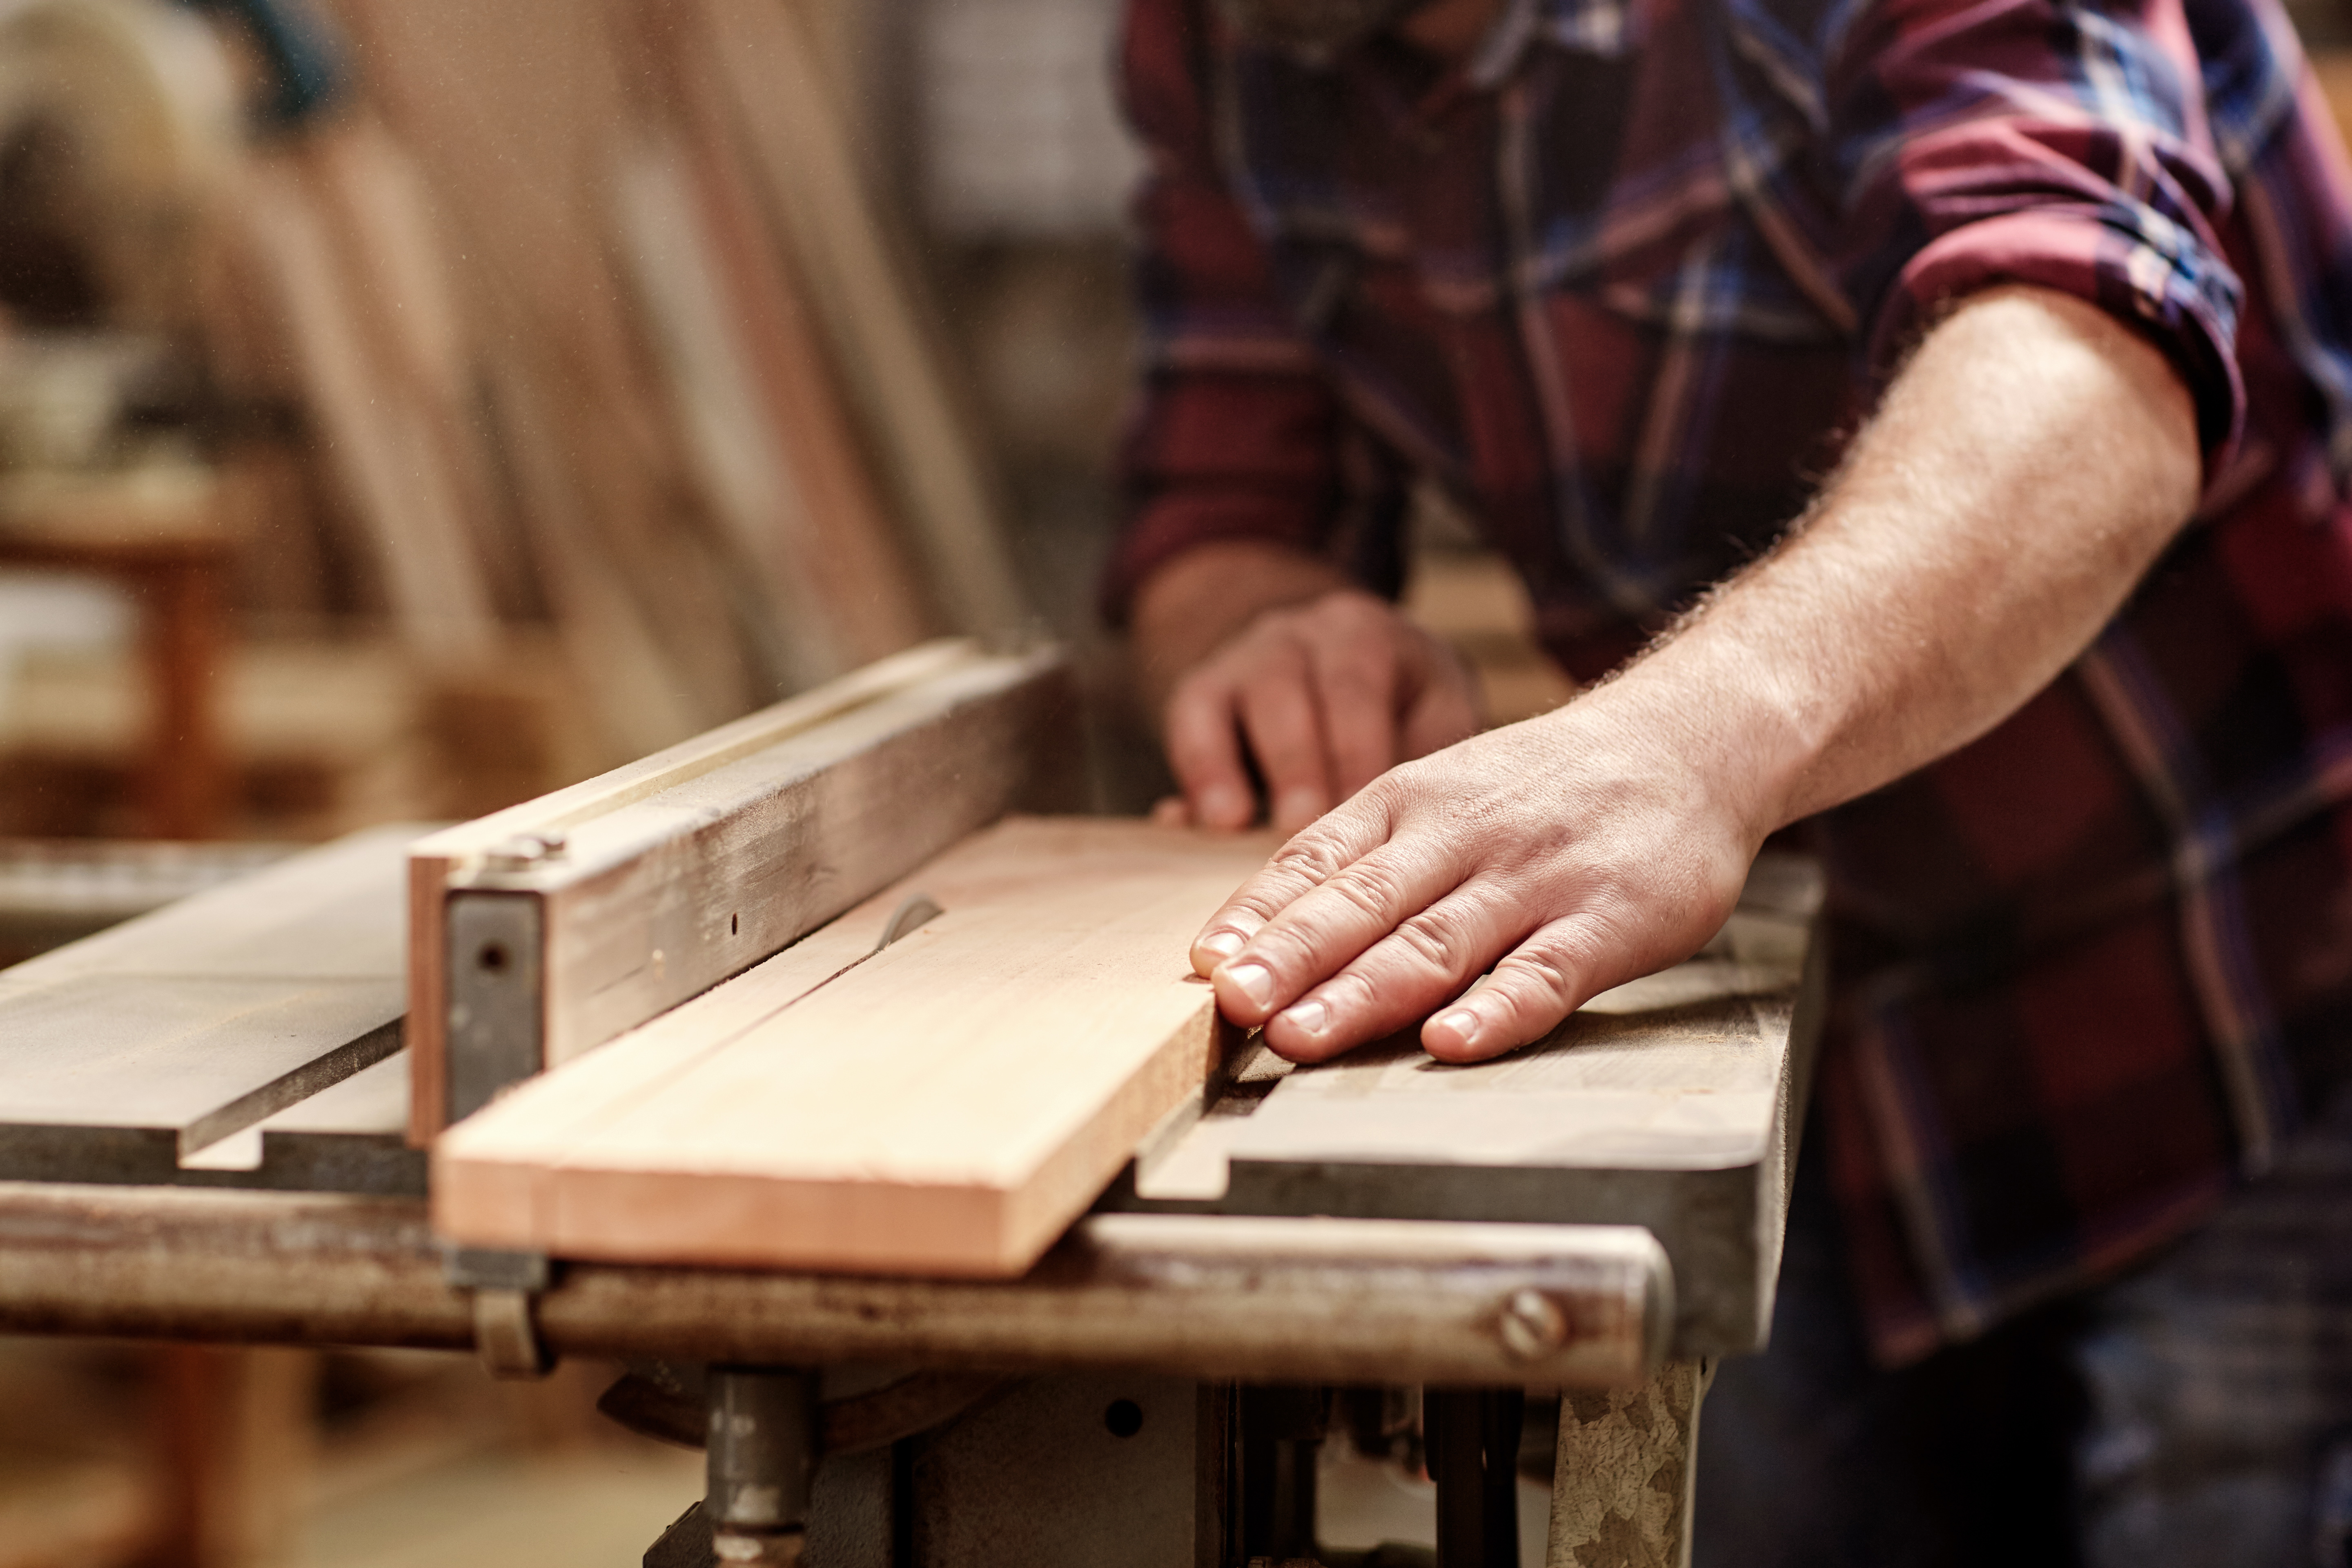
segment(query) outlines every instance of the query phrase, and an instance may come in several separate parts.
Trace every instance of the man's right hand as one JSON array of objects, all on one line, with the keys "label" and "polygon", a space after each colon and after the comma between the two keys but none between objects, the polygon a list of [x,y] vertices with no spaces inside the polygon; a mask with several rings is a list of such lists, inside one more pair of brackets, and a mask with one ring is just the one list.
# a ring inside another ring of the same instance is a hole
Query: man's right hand
[{"label": "man's right hand", "polygon": [[1349,584],[1327,564],[1303,556],[1276,557],[1266,546],[1212,546],[1170,562],[1138,595],[1137,636],[1147,675],[1158,677],[1165,748],[1182,793],[1160,806],[1159,817],[1230,830],[1249,826],[1259,812],[1251,763],[1265,793],[1266,816],[1276,830],[1296,832],[1393,766],[1463,740],[1479,728],[1472,676],[1451,648],[1379,597]]}]

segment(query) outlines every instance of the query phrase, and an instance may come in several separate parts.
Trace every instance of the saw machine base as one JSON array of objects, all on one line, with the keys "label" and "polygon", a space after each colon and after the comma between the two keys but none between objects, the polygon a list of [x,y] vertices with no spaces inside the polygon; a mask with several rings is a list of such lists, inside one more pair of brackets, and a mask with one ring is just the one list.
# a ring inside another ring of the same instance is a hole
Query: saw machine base
[{"label": "saw machine base", "polygon": [[[1521,1562],[1512,1497],[1524,1390],[1584,1390],[1560,1426],[1547,1562],[1586,1563],[1609,1541],[1673,1563],[1687,1551],[1689,1447],[1708,1361],[1760,1344],[1769,1314],[1818,991],[1817,877],[1802,862],[1766,862],[1727,931],[1692,963],[1604,999],[1543,1046],[1479,1068],[1439,1069],[1402,1049],[1294,1072],[1240,1041],[1204,1055],[1195,1085],[1095,1166],[1102,1196],[1033,1263],[1005,1278],[884,1277],[657,1261],[586,1261],[526,1245],[479,1249],[432,1233],[423,1158],[400,1134],[554,1062],[545,1092],[660,1056],[638,1037],[686,1037],[696,1051],[790,1047],[775,986],[826,942],[869,954],[891,931],[954,934],[959,892],[914,905],[927,858],[1006,811],[1052,799],[1055,659],[929,649],[616,774],[405,850],[414,829],[347,839],[0,975],[0,1330],[249,1342],[472,1348],[498,1371],[527,1375],[567,1353],[624,1358],[641,1370],[614,1393],[615,1416],[680,1439],[717,1430],[708,1493],[646,1561],[937,1564],[1426,1561],[1318,1551],[1313,1479],[1318,1443],[1404,1453],[1417,1429],[1436,1481],[1440,1558],[1454,1564]],[[463,910],[491,897],[533,900],[535,929],[508,933],[502,1011],[449,985],[444,964],[482,947]],[[547,1098],[538,1086],[464,1123],[466,1140]],[[690,1038],[705,1019],[758,1016],[766,1030]],[[596,951],[623,956],[625,986],[597,985]],[[407,966],[403,938],[430,937],[428,974]],[[922,821],[895,837],[873,802]]]}]

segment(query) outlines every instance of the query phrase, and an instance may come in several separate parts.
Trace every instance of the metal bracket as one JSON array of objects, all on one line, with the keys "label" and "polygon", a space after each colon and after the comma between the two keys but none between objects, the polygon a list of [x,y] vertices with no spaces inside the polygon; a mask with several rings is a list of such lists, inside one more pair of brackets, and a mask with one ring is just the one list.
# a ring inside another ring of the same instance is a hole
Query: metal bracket
[{"label": "metal bracket", "polygon": [[534,1316],[536,1297],[551,1284],[555,1267],[543,1254],[450,1247],[444,1254],[445,1277],[453,1289],[470,1291],[477,1354],[492,1376],[509,1379],[541,1378],[553,1369],[555,1359],[538,1336]]},{"label": "metal bracket", "polygon": [[497,1094],[541,1070],[543,1055],[541,996],[543,913],[540,900],[529,892],[467,889],[448,895],[446,930],[449,1054],[446,1116],[451,1125],[487,1105]]}]

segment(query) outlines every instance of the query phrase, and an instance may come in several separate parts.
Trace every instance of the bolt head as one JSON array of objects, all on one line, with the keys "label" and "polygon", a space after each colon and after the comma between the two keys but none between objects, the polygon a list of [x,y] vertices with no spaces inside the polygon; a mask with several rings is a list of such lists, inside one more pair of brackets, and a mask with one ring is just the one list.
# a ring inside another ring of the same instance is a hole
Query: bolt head
[{"label": "bolt head", "polygon": [[1531,1288],[1514,1292],[1503,1304],[1497,1321],[1497,1335],[1507,1352],[1521,1360],[1537,1360],[1559,1350],[1569,1339],[1569,1323],[1559,1306],[1547,1295]]},{"label": "bolt head", "polygon": [[485,863],[489,871],[509,872],[528,869],[546,858],[547,849],[535,837],[517,836],[496,846],[486,853]]}]

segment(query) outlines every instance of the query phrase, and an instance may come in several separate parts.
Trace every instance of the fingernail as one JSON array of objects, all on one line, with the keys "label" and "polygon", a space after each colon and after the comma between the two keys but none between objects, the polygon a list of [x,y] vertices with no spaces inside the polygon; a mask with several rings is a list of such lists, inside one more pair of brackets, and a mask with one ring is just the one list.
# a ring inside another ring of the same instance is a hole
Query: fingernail
[{"label": "fingernail", "polygon": [[1264,1006],[1269,1004],[1273,990],[1273,975],[1263,964],[1250,963],[1227,965],[1219,972],[1255,1005]]},{"label": "fingernail", "polygon": [[1199,948],[1213,954],[1222,962],[1236,957],[1245,944],[1245,938],[1239,932],[1228,930],[1219,930],[1202,935],[1196,944]]},{"label": "fingernail", "polygon": [[1296,1005],[1280,1015],[1280,1020],[1297,1031],[1310,1035],[1321,1035],[1328,1024],[1328,1009],[1320,1000],[1308,1000]]},{"label": "fingernail", "polygon": [[1480,1026],[1480,1017],[1469,1008],[1455,1008],[1440,1016],[1436,1022],[1454,1032],[1465,1046],[1475,1044]]}]

